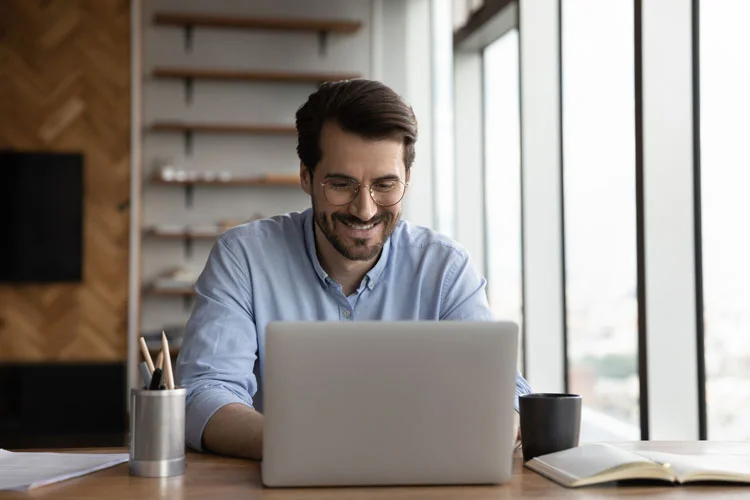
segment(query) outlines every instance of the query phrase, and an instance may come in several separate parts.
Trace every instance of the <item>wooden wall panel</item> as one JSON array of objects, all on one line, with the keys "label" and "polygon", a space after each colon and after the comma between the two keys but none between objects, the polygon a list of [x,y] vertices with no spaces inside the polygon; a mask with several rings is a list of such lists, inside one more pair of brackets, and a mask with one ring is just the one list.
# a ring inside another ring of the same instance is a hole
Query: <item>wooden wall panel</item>
[{"label": "wooden wall panel", "polygon": [[23,285],[0,284],[0,362],[100,362],[125,361],[128,276],[128,210],[130,163],[130,6],[129,0],[1,0],[0,5],[0,148],[28,150],[83,152],[85,165],[84,236],[84,278],[81,284]]}]

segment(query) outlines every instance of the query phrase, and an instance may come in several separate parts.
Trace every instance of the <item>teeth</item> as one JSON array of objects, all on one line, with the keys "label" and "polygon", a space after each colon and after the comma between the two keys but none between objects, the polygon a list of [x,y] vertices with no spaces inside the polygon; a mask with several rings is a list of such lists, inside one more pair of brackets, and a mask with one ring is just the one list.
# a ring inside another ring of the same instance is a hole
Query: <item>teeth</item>
[{"label": "teeth", "polygon": [[373,225],[375,224],[363,225],[358,225],[347,223],[348,226],[353,228],[357,230],[368,230],[375,226]]}]

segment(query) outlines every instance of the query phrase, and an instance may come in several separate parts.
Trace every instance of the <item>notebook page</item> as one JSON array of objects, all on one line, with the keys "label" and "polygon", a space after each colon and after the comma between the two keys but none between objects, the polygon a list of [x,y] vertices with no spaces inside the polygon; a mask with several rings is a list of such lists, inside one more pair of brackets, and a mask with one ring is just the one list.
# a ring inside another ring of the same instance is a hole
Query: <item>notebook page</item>
[{"label": "notebook page", "polygon": [[606,444],[586,444],[574,448],[538,457],[534,460],[543,462],[547,466],[554,468],[575,480],[591,477],[617,467],[627,464],[651,464],[651,460]]},{"label": "notebook page", "polygon": [[76,477],[129,461],[128,453],[112,454],[102,454],[11,452],[0,448],[0,490],[24,490]]},{"label": "notebook page", "polygon": [[658,463],[668,463],[678,477],[682,478],[689,474],[704,473],[737,476],[750,482],[750,455],[731,455],[681,454],[650,451],[638,451],[637,453]]}]

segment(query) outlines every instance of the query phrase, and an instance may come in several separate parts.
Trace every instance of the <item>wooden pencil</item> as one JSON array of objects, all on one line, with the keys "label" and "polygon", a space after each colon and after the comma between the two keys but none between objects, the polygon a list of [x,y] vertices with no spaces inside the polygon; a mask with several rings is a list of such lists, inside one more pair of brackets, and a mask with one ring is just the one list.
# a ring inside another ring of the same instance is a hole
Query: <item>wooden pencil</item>
[{"label": "wooden pencil", "polygon": [[162,351],[164,354],[164,373],[167,389],[175,389],[173,371],[171,362],[171,358],[168,341],[165,333],[163,330],[162,335]]},{"label": "wooden pencil", "polygon": [[155,367],[151,357],[147,346],[144,338],[140,336],[139,341],[140,348],[144,359],[146,363],[149,370],[150,374],[153,374]]}]

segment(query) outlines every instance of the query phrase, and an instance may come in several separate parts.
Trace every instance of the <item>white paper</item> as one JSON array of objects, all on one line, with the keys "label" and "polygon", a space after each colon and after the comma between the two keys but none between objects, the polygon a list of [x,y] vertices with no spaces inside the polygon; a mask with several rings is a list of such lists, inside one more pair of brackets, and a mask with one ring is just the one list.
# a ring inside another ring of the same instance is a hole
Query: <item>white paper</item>
[{"label": "white paper", "polygon": [[129,461],[128,453],[110,454],[58,453],[38,452],[11,452],[0,448],[0,490],[26,490],[80,476],[117,465]]}]

